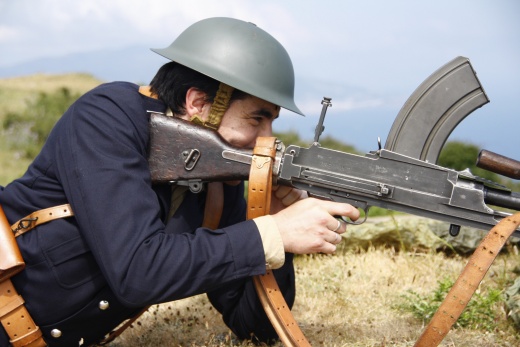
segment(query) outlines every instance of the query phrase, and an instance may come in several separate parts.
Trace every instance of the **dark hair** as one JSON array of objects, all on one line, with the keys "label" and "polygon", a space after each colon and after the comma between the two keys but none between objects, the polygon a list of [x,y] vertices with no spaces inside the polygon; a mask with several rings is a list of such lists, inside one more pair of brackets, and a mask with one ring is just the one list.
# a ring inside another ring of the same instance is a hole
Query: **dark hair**
[{"label": "dark hair", "polygon": [[[158,71],[150,83],[151,88],[151,92],[155,94],[171,109],[174,114],[185,114],[185,102],[186,94],[189,88],[194,87],[206,93],[208,102],[212,102],[218,89],[220,82],[214,79],[175,62],[169,62],[162,66]],[[234,90],[230,101],[245,98],[248,94],[238,90]]]}]

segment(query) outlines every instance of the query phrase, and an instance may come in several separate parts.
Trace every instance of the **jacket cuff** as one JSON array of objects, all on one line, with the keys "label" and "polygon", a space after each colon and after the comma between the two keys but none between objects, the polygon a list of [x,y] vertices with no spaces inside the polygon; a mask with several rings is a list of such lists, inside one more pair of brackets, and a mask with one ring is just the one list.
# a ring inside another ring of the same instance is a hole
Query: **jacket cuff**
[{"label": "jacket cuff", "polygon": [[277,269],[283,266],[285,259],[285,255],[284,248],[281,236],[275,221],[272,216],[268,215],[252,219],[258,228],[263,245],[267,269]]}]

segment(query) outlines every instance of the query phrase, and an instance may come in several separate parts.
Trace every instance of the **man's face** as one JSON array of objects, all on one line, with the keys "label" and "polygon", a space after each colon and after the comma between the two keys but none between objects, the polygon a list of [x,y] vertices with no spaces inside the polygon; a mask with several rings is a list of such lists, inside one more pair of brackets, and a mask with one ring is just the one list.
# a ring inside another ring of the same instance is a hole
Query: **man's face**
[{"label": "man's face", "polygon": [[248,96],[246,98],[232,101],[224,115],[218,131],[223,138],[228,142],[233,145],[240,148],[254,148],[257,137],[261,137],[272,136],[272,123],[278,116],[281,108],[269,102],[268,102],[253,96]]}]

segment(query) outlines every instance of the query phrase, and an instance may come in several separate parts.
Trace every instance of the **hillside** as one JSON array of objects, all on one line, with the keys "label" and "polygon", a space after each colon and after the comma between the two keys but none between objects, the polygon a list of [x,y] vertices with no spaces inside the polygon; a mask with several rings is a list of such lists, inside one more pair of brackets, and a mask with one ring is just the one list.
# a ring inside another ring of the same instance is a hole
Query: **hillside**
[{"label": "hillside", "polygon": [[38,74],[11,78],[0,79],[0,120],[3,120],[5,114],[9,112],[18,111],[25,106],[27,100],[41,92],[51,92],[63,87],[67,87],[73,92],[84,93],[103,82],[87,74],[64,74],[60,75]]},{"label": "hillside", "polygon": [[[25,108],[28,101],[35,97],[42,92],[52,92],[61,88],[66,87],[72,92],[83,93],[102,83],[103,82],[87,74],[78,74],[73,74],[52,75],[44,74],[39,74],[10,78],[0,79],[0,124],[4,121],[6,115],[11,112],[19,112]],[[29,164],[28,160],[20,156],[9,148],[6,143],[6,137],[11,135],[4,133],[0,125],[0,166],[0,185],[5,185],[13,179],[20,176],[25,170]]]}]

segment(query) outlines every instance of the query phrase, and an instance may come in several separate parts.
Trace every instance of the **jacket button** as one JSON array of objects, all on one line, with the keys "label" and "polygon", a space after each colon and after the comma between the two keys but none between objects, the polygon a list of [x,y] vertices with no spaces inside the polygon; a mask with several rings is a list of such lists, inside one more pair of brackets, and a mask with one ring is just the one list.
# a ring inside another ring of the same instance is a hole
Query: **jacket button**
[{"label": "jacket button", "polygon": [[52,329],[50,333],[52,337],[57,338],[61,337],[62,333],[59,329]]},{"label": "jacket button", "polygon": [[109,302],[105,300],[103,300],[99,302],[99,309],[101,310],[105,310],[109,308]]}]

